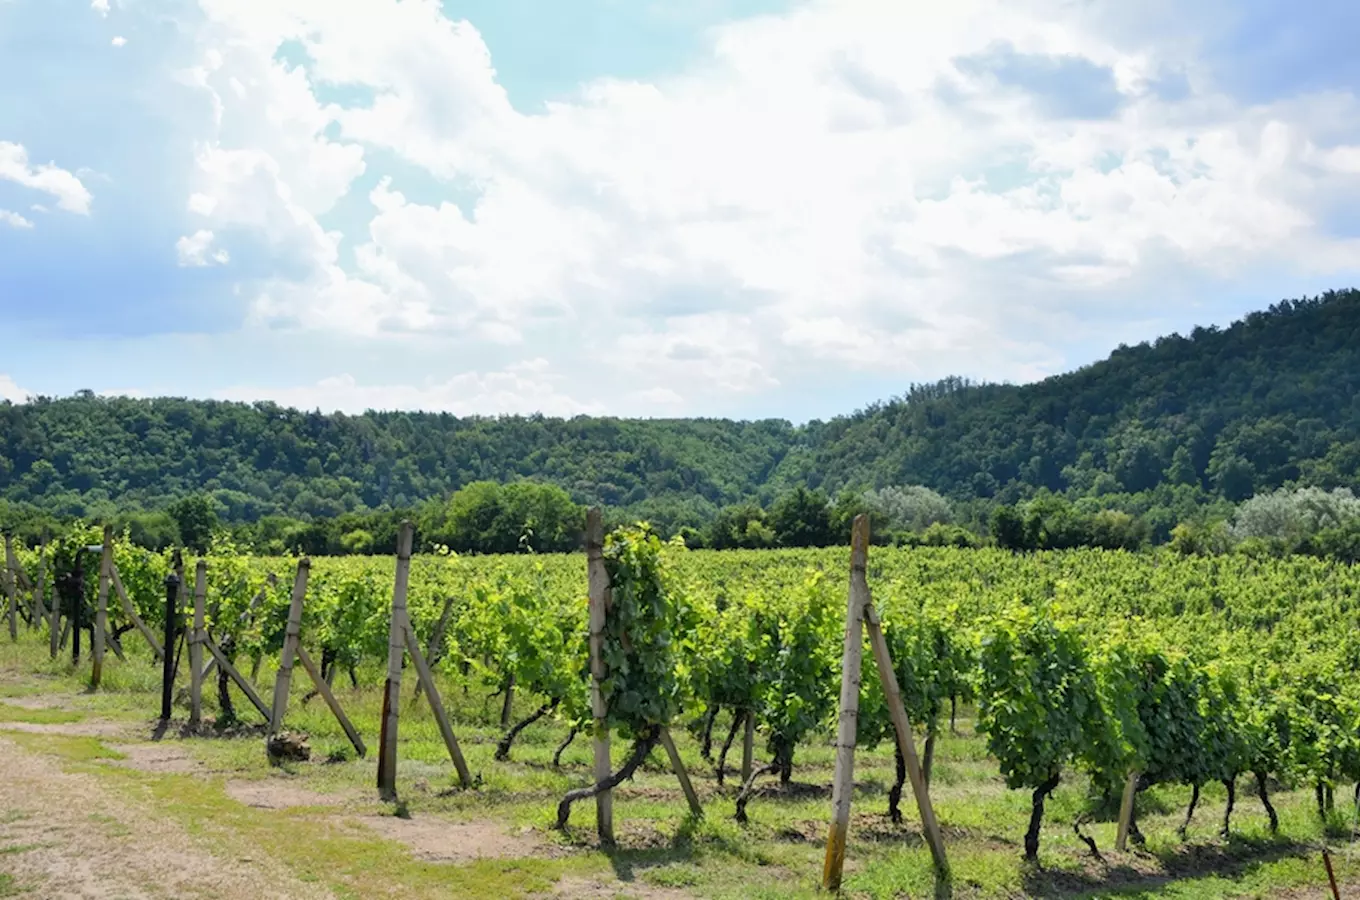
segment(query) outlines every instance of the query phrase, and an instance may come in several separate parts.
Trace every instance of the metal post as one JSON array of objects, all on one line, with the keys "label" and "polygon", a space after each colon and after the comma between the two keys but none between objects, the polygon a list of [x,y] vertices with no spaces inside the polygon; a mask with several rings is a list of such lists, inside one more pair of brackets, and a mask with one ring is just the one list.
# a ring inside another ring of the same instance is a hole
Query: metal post
[{"label": "metal post", "polygon": [[175,655],[172,649],[177,636],[178,596],[180,585],[180,578],[172,571],[164,580],[166,591],[165,626],[164,645],[165,651],[162,656],[163,670],[161,721],[167,721],[171,718],[175,672]]}]

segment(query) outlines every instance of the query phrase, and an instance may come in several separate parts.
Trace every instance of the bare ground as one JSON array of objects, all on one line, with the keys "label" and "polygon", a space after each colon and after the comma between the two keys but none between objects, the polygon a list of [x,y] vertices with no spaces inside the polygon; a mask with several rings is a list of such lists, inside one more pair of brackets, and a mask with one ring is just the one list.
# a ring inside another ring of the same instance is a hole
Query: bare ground
[{"label": "bare ground", "polygon": [[410,848],[414,857],[429,861],[465,863],[484,858],[552,857],[562,855],[564,848],[551,846],[537,839],[529,831],[513,832],[502,823],[491,821],[456,822],[433,816],[405,819],[392,816],[358,816],[351,820],[376,832],[382,837],[400,842]]},{"label": "bare ground", "polygon": [[97,778],[88,774],[64,772],[55,760],[23,750],[0,734],[0,755],[5,759],[5,778],[0,779],[0,871],[13,877],[17,888],[40,898],[94,900],[196,897],[250,900],[263,897],[328,898],[330,893],[313,884],[304,883],[263,855],[249,859],[222,857],[153,810],[125,796],[111,796]]}]

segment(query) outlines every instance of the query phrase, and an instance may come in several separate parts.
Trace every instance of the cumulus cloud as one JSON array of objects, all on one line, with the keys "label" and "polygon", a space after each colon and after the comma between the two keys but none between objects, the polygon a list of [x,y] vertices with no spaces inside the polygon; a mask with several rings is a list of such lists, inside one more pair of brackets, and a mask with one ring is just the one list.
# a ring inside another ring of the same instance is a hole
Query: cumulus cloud
[{"label": "cumulus cloud", "polygon": [[533,359],[499,371],[462,373],[446,380],[417,385],[401,384],[362,384],[354,377],[347,374],[325,378],[312,385],[283,387],[237,386],[218,392],[215,396],[220,399],[250,401],[266,398],[290,407],[356,414],[369,410],[414,410],[445,411],[460,415],[533,414],[564,416],[601,413],[603,408],[596,404],[579,402],[561,391],[559,377],[551,373],[546,359]]},{"label": "cumulus cloud", "polygon": [[117,47],[122,47],[126,45],[127,39],[122,36],[114,36],[111,41],[112,46]]},{"label": "cumulus cloud", "polygon": [[[1356,238],[1324,226],[1326,197],[1360,196],[1360,107],[1354,92],[1302,94],[1263,103],[1242,103],[1221,87],[1192,40],[1171,37],[1171,22],[1129,28],[1128,13],[1108,4],[971,0],[931,8],[857,0],[822,0],[716,29],[707,54],[684,72],[652,82],[600,80],[532,115],[515,110],[498,81],[490,52],[473,24],[449,18],[435,0],[361,0],[341,7],[321,0],[199,0],[205,14],[199,63],[187,77],[211,103],[217,130],[201,142],[189,209],[210,225],[252,232],[291,263],[289,272],[251,284],[251,318],[262,325],[344,330],[437,333],[507,344],[570,336],[647,397],[681,384],[719,395],[765,392],[815,364],[923,377],[955,370],[995,378],[1034,379],[1068,363],[1054,347],[1107,319],[1089,313],[1120,307],[1152,317],[1184,302],[1173,286],[1192,278],[1231,279],[1264,262],[1311,274],[1356,272]],[[321,224],[373,165],[385,176],[368,193],[367,226],[332,230]],[[317,396],[380,398],[382,389],[337,383],[309,388]],[[404,188],[402,172],[414,170],[446,192]],[[438,385],[411,396],[441,403]]]},{"label": "cumulus cloud", "polygon": [[32,392],[20,387],[9,375],[0,375],[0,401],[8,401],[12,403],[20,404],[25,402]]},{"label": "cumulus cloud", "polygon": [[215,236],[211,230],[200,229],[193,234],[180,237],[176,243],[176,247],[179,265],[185,267],[202,267],[212,265],[224,265],[230,261],[229,253],[223,249],[212,250]]},{"label": "cumulus cloud", "polygon": [[91,4],[91,8],[101,16],[107,16],[110,11],[110,5],[109,0],[92,0]]},{"label": "cumulus cloud", "polygon": [[34,227],[32,222],[21,215],[12,211],[0,209],[0,223],[5,224],[11,227],[21,229],[31,229]]},{"label": "cumulus cloud", "polygon": [[48,194],[55,199],[59,207],[70,212],[88,215],[93,198],[76,175],[53,164],[31,165],[25,147],[16,143],[0,141],[0,180],[7,180],[28,188]]}]

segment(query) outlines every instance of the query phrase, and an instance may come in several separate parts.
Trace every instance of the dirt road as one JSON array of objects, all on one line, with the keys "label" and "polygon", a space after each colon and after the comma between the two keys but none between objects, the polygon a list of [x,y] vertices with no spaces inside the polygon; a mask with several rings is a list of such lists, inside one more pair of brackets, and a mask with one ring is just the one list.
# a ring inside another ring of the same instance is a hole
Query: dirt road
[{"label": "dirt road", "polygon": [[259,858],[224,857],[202,839],[196,838],[152,809],[121,794],[114,795],[92,775],[63,771],[58,760],[26,751],[0,730],[0,897],[9,893],[58,900],[83,897],[91,900],[163,898],[326,898],[332,895],[316,885],[303,883],[262,854]]}]

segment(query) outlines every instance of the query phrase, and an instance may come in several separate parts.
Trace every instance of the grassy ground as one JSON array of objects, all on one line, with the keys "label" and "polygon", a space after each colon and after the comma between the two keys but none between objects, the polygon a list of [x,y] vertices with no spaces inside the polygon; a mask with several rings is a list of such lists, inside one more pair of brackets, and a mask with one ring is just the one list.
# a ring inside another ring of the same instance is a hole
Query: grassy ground
[{"label": "grassy ground", "polygon": [[[414,671],[403,684],[398,805],[376,800],[374,754],[359,760],[319,698],[304,703],[307,676],[298,668],[287,726],[309,734],[313,761],[274,768],[266,762],[258,730],[244,729],[221,736],[184,737],[176,721],[154,748],[150,743],[159,706],[159,669],[132,645],[128,663],[109,658],[101,691],[87,692],[88,667],[48,661],[45,641],[38,635],[0,644],[0,736],[25,752],[55,759],[66,770],[96,777],[101,788],[225,854],[248,858],[265,855],[302,881],[337,897],[529,896],[775,898],[814,896],[820,881],[834,758],[828,741],[798,748],[790,790],[771,782],[750,805],[748,826],[733,822],[735,776],[720,788],[693,735],[676,726],[677,744],[706,806],[703,819],[693,820],[659,750],[615,796],[617,847],[604,852],[594,842],[594,803],[577,804],[566,835],[550,828],[561,794],[588,782],[591,746],[583,736],[566,751],[561,769],[551,767],[553,749],[566,732],[548,719],[524,731],[507,763],[493,761],[500,701],[451,677],[440,685],[478,787],[456,791],[454,772],[425,702],[413,700]],[[959,733],[940,740],[931,795],[948,843],[952,878],[939,883],[921,839],[910,794],[903,802],[907,823],[895,827],[885,814],[893,772],[891,747],[861,750],[856,759],[856,790],[844,892],[853,897],[1329,897],[1319,847],[1327,840],[1343,884],[1360,881],[1350,808],[1325,825],[1313,812],[1311,791],[1279,791],[1272,795],[1282,822],[1279,836],[1269,836],[1266,818],[1249,785],[1241,785],[1230,839],[1217,837],[1226,799],[1221,787],[1209,787],[1185,842],[1175,835],[1190,791],[1156,786],[1139,798],[1139,823],[1149,842],[1139,852],[1114,853],[1114,821],[1098,818],[1086,828],[1105,855],[1096,861],[1073,832],[1072,822],[1085,807],[1087,784],[1073,772],[1048,803],[1038,867],[1023,862],[1020,844],[1030,811],[1028,793],[1006,790],[967,718],[959,721]],[[378,741],[380,672],[360,672],[361,690],[340,686],[337,695],[372,750]],[[0,895],[43,896],[42,885],[7,873],[7,862],[27,852],[23,844],[0,845]],[[248,724],[260,720],[244,697],[234,692],[237,710]],[[537,707],[537,698],[516,697],[517,715]],[[260,679],[267,702],[273,675],[267,664]],[[614,753],[620,762],[629,748],[616,741]],[[205,692],[209,716],[216,714],[211,690]],[[729,765],[739,764],[740,748],[734,746]]]}]

